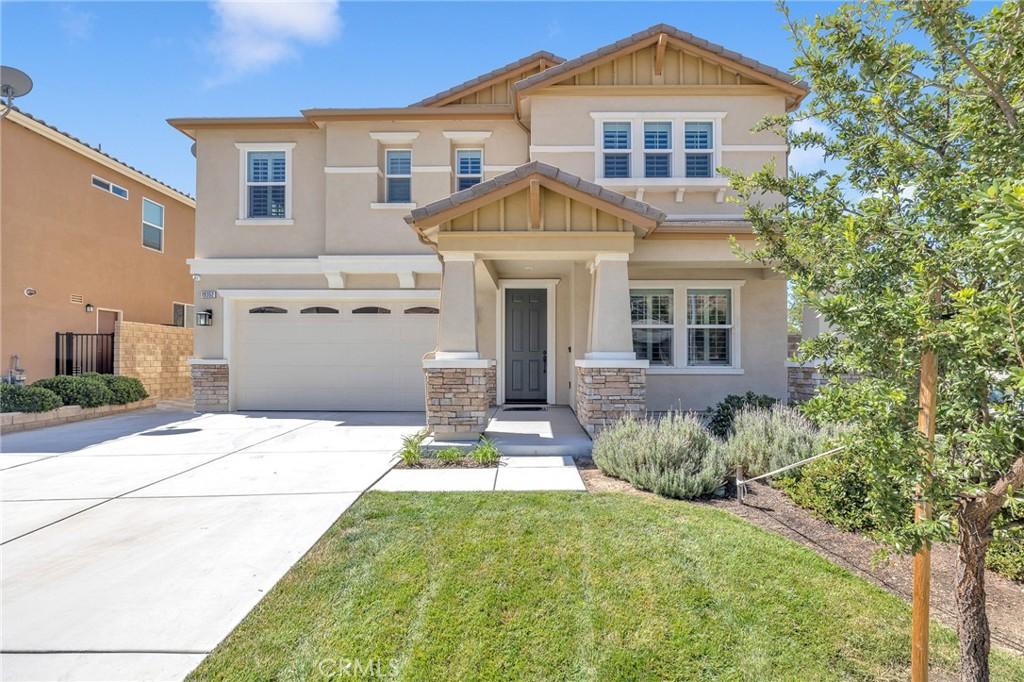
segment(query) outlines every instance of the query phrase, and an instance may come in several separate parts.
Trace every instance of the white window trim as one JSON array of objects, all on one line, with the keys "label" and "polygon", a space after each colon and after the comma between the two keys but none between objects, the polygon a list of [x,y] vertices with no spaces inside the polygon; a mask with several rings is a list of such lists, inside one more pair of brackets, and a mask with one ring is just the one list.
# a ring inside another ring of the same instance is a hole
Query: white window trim
[{"label": "white window trim", "polygon": [[[680,140],[681,158],[680,170],[682,176],[689,180],[707,180],[721,177],[717,170],[721,165],[720,120],[705,119],[701,120],[693,119],[683,122]],[[685,145],[685,126],[687,122],[694,123],[712,123],[712,145],[710,149],[688,149]],[[712,159],[711,176],[686,176],[686,157],[688,153],[699,154],[710,154]]]},{"label": "white window trim", "polygon": [[[292,142],[248,142],[234,144],[239,151],[238,197],[239,196],[238,214],[235,224],[244,226],[261,225],[294,225],[292,210],[292,198],[294,181],[293,170],[293,150],[297,143]],[[285,218],[248,218],[248,152],[285,152]]]},{"label": "white window trim", "polygon": [[[128,201],[129,199],[129,191],[126,187],[110,181],[100,176],[92,175],[91,178],[90,183],[92,187],[101,191],[104,191],[118,198]],[[125,192],[124,196],[119,195],[113,191],[113,187],[117,187]],[[94,183],[97,180],[106,184],[107,188],[105,189],[94,184]]]},{"label": "white window trim", "polygon": [[645,288],[636,288],[630,286],[630,299],[635,288],[637,291],[649,291],[658,289],[671,291],[672,299],[672,322],[667,324],[663,323],[641,324],[633,323],[631,319],[630,330],[637,329],[669,329],[673,331],[672,354],[673,365],[664,365],[656,364],[648,358],[649,368],[659,368],[674,367],[676,359],[676,337],[678,333],[676,318],[676,308],[675,303],[677,292],[671,287],[661,287],[649,289]]},{"label": "white window trim", "polygon": [[[454,168],[455,182],[455,191],[458,191],[458,183],[459,179],[464,177],[471,178],[479,178],[477,185],[484,181],[485,166],[484,165],[484,149],[481,147],[457,147],[455,150],[455,164]],[[474,151],[479,152],[480,156],[480,172],[478,175],[470,174],[463,174],[459,172],[458,154],[461,152],[471,152]]]},{"label": "white window trim", "polygon": [[[630,289],[671,289],[673,293],[673,366],[651,365],[648,372],[653,374],[743,375],[741,339],[741,298],[740,291],[746,280],[630,280],[629,285]],[[731,291],[731,316],[732,322],[730,343],[732,364],[728,366],[687,366],[688,341],[686,309],[687,301],[686,293],[688,289],[727,289]]]},{"label": "white window trim", "polygon": [[[671,177],[652,180],[667,180],[673,185],[703,184],[711,181],[720,184],[725,180],[716,171],[722,164],[722,122],[729,112],[715,111],[670,112],[662,111],[641,112],[590,112],[594,125],[594,176],[599,184],[621,182],[643,183],[645,179],[643,173],[643,123],[648,122],[671,122],[673,130]],[[708,151],[713,155],[713,175],[709,178],[686,178],[685,173],[685,122],[712,122],[714,149]],[[630,178],[605,178],[603,171],[603,126],[604,122],[627,122],[631,123]]]},{"label": "white window trim", "polygon": [[[165,249],[165,240],[166,236],[165,229],[167,216],[166,215],[166,206],[147,197],[143,197],[142,202],[140,237],[141,244],[143,248],[159,253],[163,253]],[[145,218],[145,203],[148,202],[161,207],[164,224],[159,226],[153,223],[147,222]],[[146,245],[144,241],[144,229],[146,225],[160,230],[161,236],[161,249],[156,249]]]},{"label": "white window trim", "polygon": [[[670,126],[669,133],[669,147],[666,149],[652,149],[648,150],[645,145],[645,129],[641,135],[640,142],[643,147],[642,152],[642,157],[643,165],[638,176],[646,180],[654,179],[657,180],[664,180],[671,179],[675,170],[674,163],[676,155],[674,145],[674,137],[677,125],[670,118],[660,119],[656,119],[652,118],[643,120],[641,125],[645,128],[647,123],[666,123]],[[647,154],[664,155],[669,155],[669,176],[665,178],[648,178],[646,174],[646,158]]]},{"label": "white window trim", "polygon": [[[194,328],[195,324],[195,305],[192,303],[187,303],[179,301],[172,301],[172,325],[173,327],[174,315],[174,307],[180,305],[184,307],[184,318],[183,316],[184,323],[183,328]],[[192,309],[190,314],[189,308]]]},{"label": "white window trim", "polygon": [[[635,177],[636,167],[635,151],[636,147],[635,141],[636,125],[635,121],[624,118],[611,118],[597,121],[595,135],[596,148],[600,149],[600,153],[595,155],[595,177],[605,179],[605,158],[608,154],[619,155],[624,155],[628,157],[629,174],[623,178],[606,178],[610,180],[621,180]],[[625,149],[607,149],[604,145],[604,125],[611,123],[624,123],[630,126],[629,137],[629,147]]]},{"label": "white window trim", "polygon": [[[388,181],[392,178],[409,178],[410,188],[409,194],[412,199],[412,178],[414,169],[412,165],[413,155],[413,149],[410,147],[389,147],[384,150],[384,204],[407,207],[411,203],[416,202],[390,202],[390,185]],[[392,152],[398,152],[405,151],[409,152],[410,160],[410,172],[407,174],[393,174],[389,172],[388,165],[388,154]]]}]

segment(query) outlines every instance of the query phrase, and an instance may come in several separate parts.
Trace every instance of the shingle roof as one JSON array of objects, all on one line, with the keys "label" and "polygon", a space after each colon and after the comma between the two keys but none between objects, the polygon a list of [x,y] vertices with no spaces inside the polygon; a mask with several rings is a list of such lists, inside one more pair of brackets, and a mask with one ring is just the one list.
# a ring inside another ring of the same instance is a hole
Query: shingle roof
[{"label": "shingle roof", "polygon": [[13,105],[12,109],[23,116],[57,133],[106,157],[112,161],[134,172],[139,174],[168,189],[194,202],[194,197],[178,189],[103,151],[100,147],[91,145],[59,128]]},{"label": "shingle roof", "polygon": [[475,86],[502,75],[516,70],[542,59],[558,64],[562,63],[566,59],[547,51],[537,51],[527,56],[469,80],[412,104],[409,106],[428,106],[465,90],[470,90]]},{"label": "shingle roof", "polygon": [[555,78],[586,63],[600,58],[636,43],[663,33],[682,41],[712,52],[725,59],[742,64],[772,78],[782,80],[805,90],[807,86],[792,75],[684,31],[667,24],[661,23],[593,51],[567,61],[513,84],[513,90],[521,90]]},{"label": "shingle roof", "polygon": [[583,179],[549,164],[533,160],[510,171],[439,200],[413,210],[404,220],[411,224],[468,202],[532,175],[538,174],[608,203],[613,204],[658,223],[666,219],[666,214],[650,205]]}]

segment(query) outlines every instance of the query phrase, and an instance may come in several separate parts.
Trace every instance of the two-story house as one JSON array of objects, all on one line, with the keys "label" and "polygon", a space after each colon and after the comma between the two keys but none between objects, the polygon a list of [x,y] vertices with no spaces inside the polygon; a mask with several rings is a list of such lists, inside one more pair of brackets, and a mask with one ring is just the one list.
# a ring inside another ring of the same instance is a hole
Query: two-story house
[{"label": "two-story house", "polygon": [[484,430],[490,404],[539,403],[571,406],[590,432],[629,411],[705,408],[728,394],[750,390],[786,397],[786,282],[771,271],[736,258],[729,239],[752,246],[752,233],[718,168],[754,171],[769,162],[785,174],[788,150],[783,139],[751,128],[764,116],[793,110],[808,91],[789,75],[669,26],[659,25],[569,61],[546,52],[536,53],[406,107],[381,109],[310,109],[288,118],[174,119],[170,123],[197,141],[198,193],[196,253],[197,311],[209,311],[212,324],[197,329],[193,373],[199,405],[208,409],[423,410],[437,436],[471,436]]}]

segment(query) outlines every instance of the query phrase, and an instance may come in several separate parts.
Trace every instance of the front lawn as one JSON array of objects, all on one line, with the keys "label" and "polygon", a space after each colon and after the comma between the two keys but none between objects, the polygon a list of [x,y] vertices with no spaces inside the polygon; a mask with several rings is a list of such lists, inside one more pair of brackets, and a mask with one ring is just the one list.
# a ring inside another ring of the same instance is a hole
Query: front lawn
[{"label": "front lawn", "polygon": [[[682,502],[627,494],[525,493],[375,494],[364,495],[191,676],[196,680],[296,680],[380,676],[399,679],[568,680],[707,679],[792,680],[907,679],[909,608],[899,600],[789,541],[770,534],[724,512]],[[956,640],[951,632],[933,625],[933,655],[938,680],[956,665]],[[994,651],[993,680],[1024,680],[1024,660]]]}]

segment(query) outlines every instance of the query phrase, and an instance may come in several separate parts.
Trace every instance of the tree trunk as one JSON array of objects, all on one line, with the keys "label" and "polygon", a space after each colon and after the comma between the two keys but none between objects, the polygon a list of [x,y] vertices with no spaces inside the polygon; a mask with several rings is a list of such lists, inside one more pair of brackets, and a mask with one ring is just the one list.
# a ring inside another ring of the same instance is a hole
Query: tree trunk
[{"label": "tree trunk", "polygon": [[969,503],[958,515],[958,540],[959,544],[957,570],[956,599],[958,614],[958,631],[960,647],[961,682],[987,682],[989,678],[990,631],[986,612],[985,579],[985,556],[992,538],[991,521],[985,514],[978,514]]}]

